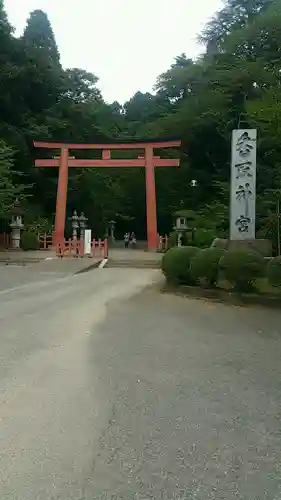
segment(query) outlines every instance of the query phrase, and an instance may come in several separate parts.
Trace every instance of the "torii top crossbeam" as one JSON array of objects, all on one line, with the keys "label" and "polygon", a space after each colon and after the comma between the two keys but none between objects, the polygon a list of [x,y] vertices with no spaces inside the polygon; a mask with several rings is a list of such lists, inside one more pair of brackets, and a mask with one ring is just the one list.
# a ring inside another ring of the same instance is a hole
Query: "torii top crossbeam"
[{"label": "torii top crossbeam", "polygon": [[[154,251],[157,247],[157,227],[156,204],[155,181],[154,167],[175,167],[179,166],[179,159],[162,159],[158,156],[154,156],[154,149],[179,148],[182,142],[178,140],[170,140],[164,141],[154,140],[156,141],[120,143],[87,144],[54,142],[34,141],[34,147],[45,149],[60,150],[60,154],[58,158],[48,159],[41,159],[35,160],[35,167],[59,167],[59,173],[56,212],[55,235],[57,242],[61,241],[64,237],[66,211],[68,176],[68,167],[74,167],[145,167],[146,179],[147,230],[148,248]],[[101,158],[92,160],[86,159],[75,159],[68,154],[72,150],[101,150]],[[111,159],[111,152],[114,150],[143,150],[145,155],[132,159]]]},{"label": "torii top crossbeam", "polygon": [[34,141],[34,148],[51,149],[58,149],[65,148],[78,150],[97,149],[103,150],[124,149],[144,149],[149,146],[154,149],[173,148],[178,148],[181,144],[180,140],[157,140],[153,141],[145,141],[121,143],[121,142],[95,144],[68,143],[58,142],[38,141]]}]

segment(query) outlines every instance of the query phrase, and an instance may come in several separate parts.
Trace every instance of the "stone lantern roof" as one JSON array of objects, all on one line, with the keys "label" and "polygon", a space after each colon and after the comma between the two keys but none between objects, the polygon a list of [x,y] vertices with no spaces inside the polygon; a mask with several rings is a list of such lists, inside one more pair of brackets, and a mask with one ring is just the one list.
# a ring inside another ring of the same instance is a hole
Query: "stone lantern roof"
[{"label": "stone lantern roof", "polygon": [[18,216],[23,214],[23,208],[22,204],[20,200],[16,199],[13,206],[10,211],[11,215],[14,216]]},{"label": "stone lantern roof", "polygon": [[195,216],[194,212],[191,210],[186,210],[183,209],[179,210],[174,213],[174,217],[177,218],[184,218],[188,221],[194,220]]}]

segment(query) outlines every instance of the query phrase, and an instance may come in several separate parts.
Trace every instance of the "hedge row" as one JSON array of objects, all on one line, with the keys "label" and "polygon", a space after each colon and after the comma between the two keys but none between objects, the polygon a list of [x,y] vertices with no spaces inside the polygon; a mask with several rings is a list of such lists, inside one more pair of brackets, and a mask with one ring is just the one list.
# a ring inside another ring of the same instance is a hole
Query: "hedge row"
[{"label": "hedge row", "polygon": [[179,248],[171,248],[164,256],[162,262],[162,270],[168,282],[172,284],[181,285],[199,285],[215,287],[220,280],[225,280],[230,283],[235,290],[242,292],[247,292],[254,288],[256,280],[260,278],[266,277],[271,285],[281,287],[281,257],[273,258],[269,260],[264,258],[259,254],[253,251],[244,249],[235,249],[227,251],[219,248],[208,248],[203,250],[193,247],[183,247]]}]

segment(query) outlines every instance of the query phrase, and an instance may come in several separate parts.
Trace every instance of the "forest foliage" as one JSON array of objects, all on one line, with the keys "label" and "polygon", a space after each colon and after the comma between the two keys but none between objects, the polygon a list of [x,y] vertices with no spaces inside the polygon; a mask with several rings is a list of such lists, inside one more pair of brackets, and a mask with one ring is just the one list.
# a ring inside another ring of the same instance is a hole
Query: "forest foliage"
[{"label": "forest foliage", "polygon": [[[226,0],[224,6],[211,20],[200,35],[201,42],[205,44],[206,50],[198,59],[192,60],[181,54],[177,56],[169,69],[158,77],[153,94],[137,92],[126,104],[105,102],[98,86],[98,77],[80,68],[63,69],[59,52],[48,16],[39,9],[31,13],[22,36],[16,37],[5,12],[4,3],[0,0],[0,216],[3,230],[8,221],[14,201],[20,198],[28,221],[47,220],[50,226],[54,219],[57,179],[56,169],[35,169],[34,164],[35,152],[32,146],[33,139],[84,142],[107,142],[111,139],[118,140],[177,137],[182,140],[180,169],[157,169],[156,178],[159,233],[164,234],[172,229],[172,213],[183,208],[196,212],[198,224],[213,229],[218,236],[227,233],[230,163],[230,138],[233,127],[258,128],[257,224],[258,234],[276,239],[276,201],[280,195],[281,167],[281,57],[281,0]],[[69,219],[73,210],[84,211],[95,234],[102,235],[107,221],[116,220],[117,233],[133,229],[141,238],[145,231],[145,194],[144,171],[125,169],[71,169],[67,213]],[[194,190],[190,185],[192,178],[199,182]]]}]

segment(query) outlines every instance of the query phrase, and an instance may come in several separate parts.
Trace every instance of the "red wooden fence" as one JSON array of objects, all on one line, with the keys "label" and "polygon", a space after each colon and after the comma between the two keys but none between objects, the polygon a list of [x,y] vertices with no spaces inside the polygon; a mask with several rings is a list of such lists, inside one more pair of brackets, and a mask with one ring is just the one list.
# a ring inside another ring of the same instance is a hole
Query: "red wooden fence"
[{"label": "red wooden fence", "polygon": [[168,241],[169,239],[167,235],[165,236],[158,236],[158,251],[163,252],[165,252],[168,248]]},{"label": "red wooden fence", "polygon": [[[84,257],[84,246],[84,242],[79,240],[66,239],[63,242],[56,245],[56,250],[57,256],[62,257],[60,258],[67,257]],[[91,253],[86,255],[85,257],[92,258],[99,258],[104,259],[108,257],[108,243],[107,239],[103,240],[99,240],[93,239],[91,246]]]},{"label": "red wooden fence", "polygon": [[3,233],[1,234],[0,235],[0,248],[3,249],[7,249],[11,248],[12,244],[11,234],[9,233]]},{"label": "red wooden fence", "polygon": [[[84,249],[81,244],[80,240],[65,239],[61,245],[55,245],[53,234],[43,233],[38,235],[39,245],[40,250],[49,250],[55,247],[59,256],[84,256]],[[108,256],[108,244],[107,240],[93,239],[91,247],[91,253],[88,257],[107,258]],[[12,245],[11,233],[2,233],[0,236],[0,249],[10,249]],[[165,252],[168,248],[168,236],[158,236],[158,251]]]},{"label": "red wooden fence", "polygon": [[39,249],[42,250],[48,250],[54,247],[55,246],[54,241],[54,236],[53,234],[43,233],[38,235],[39,245]]}]

